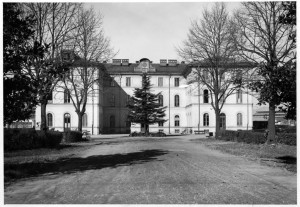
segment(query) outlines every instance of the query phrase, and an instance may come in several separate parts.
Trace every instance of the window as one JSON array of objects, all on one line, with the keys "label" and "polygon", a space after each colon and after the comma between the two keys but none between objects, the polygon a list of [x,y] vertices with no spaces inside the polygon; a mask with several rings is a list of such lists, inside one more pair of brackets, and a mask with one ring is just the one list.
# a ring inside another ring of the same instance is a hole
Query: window
[{"label": "window", "polygon": [[223,113],[221,113],[220,116],[220,128],[221,130],[225,130],[226,128],[226,115]]},{"label": "window", "polygon": [[126,86],[129,87],[131,86],[131,77],[126,77]]},{"label": "window", "polygon": [[209,126],[209,115],[210,114],[206,113],[203,115],[203,122],[204,126]]},{"label": "window", "polygon": [[48,113],[47,116],[47,125],[48,127],[52,127],[53,125],[53,115],[50,113]]},{"label": "window", "polygon": [[110,128],[114,128],[115,126],[115,117],[116,116],[112,115],[110,117]]},{"label": "window", "polygon": [[180,126],[180,119],[178,115],[176,115],[175,118],[175,126]]},{"label": "window", "polygon": [[164,125],[164,123],[165,122],[162,121],[158,122],[158,125],[161,127],[165,126]]},{"label": "window", "polygon": [[110,100],[110,106],[113,107],[115,106],[115,95],[113,94],[111,94],[110,98],[109,102]]},{"label": "window", "polygon": [[236,95],[237,103],[242,103],[242,91],[240,88],[237,92],[237,97]]},{"label": "window", "polygon": [[209,103],[209,97],[208,90],[206,89],[202,92],[204,93],[203,100],[204,103]]},{"label": "window", "polygon": [[71,118],[69,113],[65,113],[64,116],[64,130],[66,130],[70,129],[71,125],[70,126],[71,121],[70,123]]},{"label": "window", "polygon": [[161,87],[163,86],[163,77],[158,77],[158,86]]},{"label": "window", "polygon": [[206,81],[207,79],[208,81],[209,75],[208,71],[204,70],[203,72],[203,76]]},{"label": "window", "polygon": [[239,113],[237,115],[237,126],[242,126],[242,115],[243,114]]},{"label": "window", "polygon": [[174,102],[175,102],[174,106],[177,107],[179,107],[179,95],[175,95],[174,100],[175,98]]},{"label": "window", "polygon": [[175,129],[175,133],[178,133],[176,134],[180,133],[180,130],[179,129]]},{"label": "window", "polygon": [[174,78],[174,82],[175,80],[174,85],[175,87],[179,87],[179,78]]},{"label": "window", "polygon": [[64,103],[70,103],[70,95],[68,90],[66,88],[64,91]]},{"label": "window", "polygon": [[83,127],[87,127],[88,126],[87,119],[87,114],[85,113],[82,118],[82,125]]},{"label": "window", "polygon": [[159,95],[158,98],[158,100],[159,106],[163,106],[163,95]]}]

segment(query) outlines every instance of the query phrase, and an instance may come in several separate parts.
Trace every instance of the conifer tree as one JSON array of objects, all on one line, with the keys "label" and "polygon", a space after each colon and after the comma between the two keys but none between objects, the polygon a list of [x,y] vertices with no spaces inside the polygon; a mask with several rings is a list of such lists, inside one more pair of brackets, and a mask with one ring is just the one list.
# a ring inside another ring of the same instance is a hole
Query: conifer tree
[{"label": "conifer tree", "polygon": [[165,111],[166,107],[160,106],[158,102],[158,97],[161,93],[155,94],[151,93],[151,91],[150,76],[146,74],[148,73],[143,73],[142,78],[142,88],[135,88],[134,94],[134,98],[133,96],[128,106],[129,110],[130,108],[129,119],[131,122],[141,124],[141,130],[143,127],[143,129],[147,136],[149,132],[149,125],[161,122],[165,122],[168,121],[164,119],[165,115]]}]

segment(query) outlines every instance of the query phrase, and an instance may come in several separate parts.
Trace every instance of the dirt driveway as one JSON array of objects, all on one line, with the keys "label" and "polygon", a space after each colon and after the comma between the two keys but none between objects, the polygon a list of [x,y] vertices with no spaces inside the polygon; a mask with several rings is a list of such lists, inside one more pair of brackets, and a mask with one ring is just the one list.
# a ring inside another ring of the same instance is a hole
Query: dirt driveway
[{"label": "dirt driveway", "polygon": [[261,165],[255,162],[239,157],[212,150],[194,141],[194,137],[185,136],[161,138],[135,138],[115,136],[111,138],[105,137],[95,140],[95,146],[75,156],[44,164],[44,171],[35,177],[20,180],[6,188],[4,192],[5,204],[297,204],[297,186],[296,175],[284,170]]}]

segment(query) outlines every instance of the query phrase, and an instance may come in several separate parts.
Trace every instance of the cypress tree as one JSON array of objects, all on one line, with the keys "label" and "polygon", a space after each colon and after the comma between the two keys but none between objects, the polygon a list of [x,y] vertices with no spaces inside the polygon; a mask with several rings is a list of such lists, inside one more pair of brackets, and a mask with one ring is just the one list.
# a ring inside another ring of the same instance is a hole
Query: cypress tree
[{"label": "cypress tree", "polygon": [[129,110],[130,108],[129,119],[131,122],[141,124],[141,130],[143,127],[143,130],[148,136],[149,132],[149,125],[161,122],[165,122],[168,121],[164,119],[165,115],[165,111],[166,107],[160,106],[158,102],[158,98],[161,93],[156,94],[152,93],[151,92],[152,85],[150,83],[150,77],[147,73],[143,73],[142,78],[142,87],[140,88],[135,88],[134,92],[134,96],[132,97],[128,106]]}]

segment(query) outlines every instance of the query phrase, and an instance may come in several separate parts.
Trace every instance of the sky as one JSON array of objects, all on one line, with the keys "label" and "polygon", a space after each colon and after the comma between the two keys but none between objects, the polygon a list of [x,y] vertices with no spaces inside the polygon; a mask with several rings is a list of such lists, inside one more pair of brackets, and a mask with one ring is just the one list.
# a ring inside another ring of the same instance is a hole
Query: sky
[{"label": "sky", "polygon": [[[113,58],[118,59],[128,59],[131,64],[143,58],[147,58],[155,63],[159,63],[160,59],[175,59],[181,62],[182,60],[178,55],[176,50],[187,37],[188,32],[192,20],[200,19],[205,8],[209,9],[214,3],[200,2],[142,2],[123,2],[115,3],[95,2],[93,3],[85,4],[86,7],[93,7],[96,12],[100,12],[103,17],[103,28],[106,36],[110,38],[111,44],[115,51],[119,51],[117,55]],[[240,3],[238,2],[226,3],[228,11],[230,12],[240,7]]]}]

